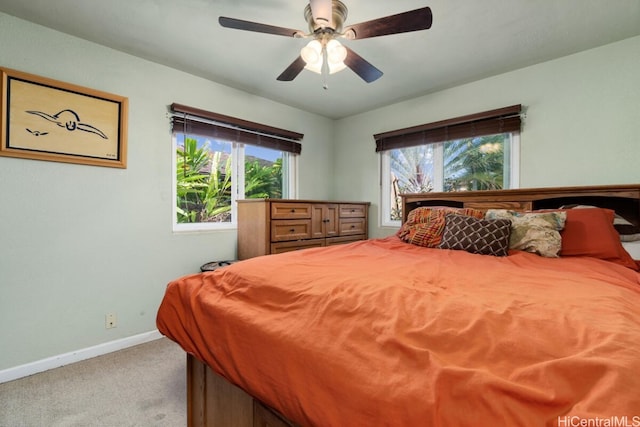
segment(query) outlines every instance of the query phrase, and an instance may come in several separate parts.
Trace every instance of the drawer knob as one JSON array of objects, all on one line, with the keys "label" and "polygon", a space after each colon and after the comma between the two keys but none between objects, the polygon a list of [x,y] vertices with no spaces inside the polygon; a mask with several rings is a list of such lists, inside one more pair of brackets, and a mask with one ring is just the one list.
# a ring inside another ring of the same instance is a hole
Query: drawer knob
[{"label": "drawer knob", "polygon": [[355,225],[351,225],[351,229],[354,229],[355,227]]},{"label": "drawer knob", "polygon": [[355,209],[351,209],[351,213],[354,213],[355,211]]},{"label": "drawer knob", "polygon": [[294,233],[295,231],[295,229],[293,228],[289,230],[291,232],[289,233]]},{"label": "drawer knob", "polygon": [[291,213],[295,213],[295,209],[291,209],[290,213],[291,211]]}]

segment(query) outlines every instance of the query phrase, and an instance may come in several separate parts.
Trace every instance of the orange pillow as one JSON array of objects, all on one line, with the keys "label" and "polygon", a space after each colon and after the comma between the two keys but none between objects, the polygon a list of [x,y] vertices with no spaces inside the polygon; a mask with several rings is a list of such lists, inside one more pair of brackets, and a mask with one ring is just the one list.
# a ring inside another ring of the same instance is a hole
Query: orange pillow
[{"label": "orange pillow", "polygon": [[602,259],[619,264],[637,271],[639,270],[638,266],[621,244],[618,233],[613,226],[613,221],[615,214],[613,210],[598,208],[566,209],[567,216],[564,228],[561,232],[562,244],[559,256],[588,256]]},{"label": "orange pillow", "polygon": [[450,207],[438,206],[436,207],[420,207],[413,210],[407,215],[407,220],[398,231],[396,234],[402,241],[420,246],[434,248],[440,245],[445,225],[445,216],[448,214],[453,214],[469,216],[479,219],[484,219],[484,212],[482,211],[470,208],[456,208]]}]

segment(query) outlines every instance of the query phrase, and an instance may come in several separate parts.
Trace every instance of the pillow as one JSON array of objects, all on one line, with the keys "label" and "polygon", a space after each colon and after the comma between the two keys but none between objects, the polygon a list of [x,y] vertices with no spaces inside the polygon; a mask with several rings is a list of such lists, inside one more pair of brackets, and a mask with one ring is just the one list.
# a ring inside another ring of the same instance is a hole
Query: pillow
[{"label": "pillow", "polygon": [[561,233],[562,241],[561,256],[588,256],[607,260],[633,269],[638,270],[637,264],[625,250],[621,243],[617,232],[613,225],[615,213],[613,210],[600,208],[565,209],[567,215],[565,227]]},{"label": "pillow", "polygon": [[619,237],[621,242],[633,242],[640,241],[640,232],[632,233],[634,232],[626,232],[629,230],[634,230],[639,228],[632,225],[631,227],[621,226],[614,224],[615,229],[619,233]]},{"label": "pillow", "polygon": [[563,229],[566,219],[566,212],[540,212],[526,213],[508,210],[498,209],[489,209],[486,214],[486,219],[507,219],[511,220],[510,249],[521,250],[534,253],[546,257],[558,257],[561,247],[561,237],[559,231]]},{"label": "pillow", "polygon": [[413,210],[407,215],[407,220],[396,234],[402,240],[406,242],[421,246],[434,248],[439,246],[444,228],[445,224],[445,215],[450,214],[466,215],[481,219],[484,215],[483,211],[467,208],[437,207],[421,207]]},{"label": "pillow", "polygon": [[635,261],[640,262],[640,241],[635,241],[631,242],[622,242],[622,245],[626,252],[630,255],[632,259],[637,260]]},{"label": "pillow", "polygon": [[619,233],[621,241],[640,241],[640,227],[634,225],[630,222],[616,213],[613,224],[615,229]]},{"label": "pillow", "polygon": [[[623,217],[616,213],[615,214],[613,224],[615,229],[619,234],[620,240],[628,242],[633,241],[640,241],[640,227],[633,224],[629,221]],[[597,208],[597,206],[585,205],[566,205],[561,207],[561,209],[574,209]]]},{"label": "pillow", "polygon": [[473,217],[451,214],[447,214],[445,217],[446,224],[443,233],[440,248],[445,249],[464,250],[471,253],[477,254],[499,256],[505,256],[508,254],[510,233],[511,229],[511,221],[507,219],[478,219]]}]

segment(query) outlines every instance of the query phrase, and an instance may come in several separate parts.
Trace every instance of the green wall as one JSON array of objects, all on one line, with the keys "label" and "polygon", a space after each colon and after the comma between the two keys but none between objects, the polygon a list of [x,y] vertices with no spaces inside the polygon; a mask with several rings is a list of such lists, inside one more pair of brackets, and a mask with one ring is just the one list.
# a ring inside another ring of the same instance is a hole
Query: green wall
[{"label": "green wall", "polygon": [[[196,271],[205,261],[235,258],[236,230],[178,234],[172,232],[171,162],[172,158],[170,127],[166,113],[168,104],[175,102],[300,132],[305,134],[299,166],[299,196],[309,198],[329,198],[331,186],[329,180],[315,180],[330,170],[333,157],[330,146],[319,136],[331,133],[333,124],[331,120],[239,91],[8,16],[0,13],[0,66],[129,97],[128,168],[124,170],[0,157],[0,371],[20,365],[154,330],[156,311],[167,283],[173,278]],[[118,328],[106,330],[104,316],[109,311],[118,315]]]},{"label": "green wall", "polygon": [[392,234],[396,229],[379,227],[380,175],[379,157],[375,152],[374,134],[521,103],[526,110],[520,141],[521,147],[520,188],[561,186],[640,183],[640,127],[640,36],[602,47],[416,98],[337,121],[335,127],[334,197],[348,199],[358,198],[372,201],[370,235],[376,237]]}]

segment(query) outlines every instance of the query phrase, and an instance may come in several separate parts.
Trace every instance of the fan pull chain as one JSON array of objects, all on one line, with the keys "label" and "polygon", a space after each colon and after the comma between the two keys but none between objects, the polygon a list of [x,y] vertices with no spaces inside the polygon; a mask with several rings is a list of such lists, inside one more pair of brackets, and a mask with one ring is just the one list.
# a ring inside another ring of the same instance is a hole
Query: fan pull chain
[{"label": "fan pull chain", "polygon": [[328,90],[328,77],[330,70],[329,71],[328,55],[326,45],[326,43],[322,43],[322,64],[321,71],[323,84],[323,88],[324,90]]}]

